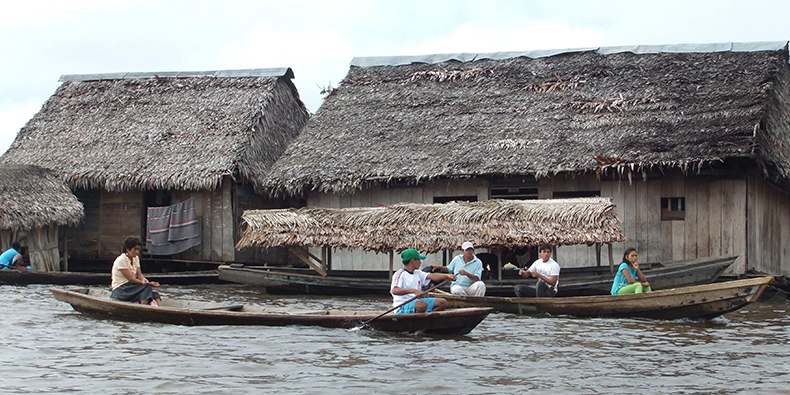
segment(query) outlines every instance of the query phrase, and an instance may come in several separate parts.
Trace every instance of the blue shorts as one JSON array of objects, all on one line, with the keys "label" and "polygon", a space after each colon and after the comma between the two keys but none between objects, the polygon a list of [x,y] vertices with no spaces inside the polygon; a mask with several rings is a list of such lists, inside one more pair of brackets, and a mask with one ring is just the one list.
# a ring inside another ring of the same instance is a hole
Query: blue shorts
[{"label": "blue shorts", "polygon": [[434,306],[435,298],[423,298],[421,299],[417,299],[406,304],[402,306],[397,310],[395,314],[411,314],[415,313],[415,305],[417,301],[421,300],[427,302],[427,308],[425,312],[431,312]]}]

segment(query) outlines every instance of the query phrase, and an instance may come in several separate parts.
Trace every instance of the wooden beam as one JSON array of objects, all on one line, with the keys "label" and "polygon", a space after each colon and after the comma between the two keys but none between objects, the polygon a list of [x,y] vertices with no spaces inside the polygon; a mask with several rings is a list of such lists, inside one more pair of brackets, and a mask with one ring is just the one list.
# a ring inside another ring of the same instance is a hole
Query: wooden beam
[{"label": "wooden beam", "polygon": [[389,252],[389,272],[388,274],[390,281],[392,278],[394,267],[394,253],[391,249]]},{"label": "wooden beam", "polygon": [[319,265],[311,261],[312,254],[301,249],[302,248],[290,246],[286,248],[295,256],[300,259],[317,272],[322,276],[325,277],[327,274],[320,264],[324,264],[319,260]]},{"label": "wooden beam", "polygon": [[612,243],[607,243],[608,248],[609,262],[610,270],[610,274],[614,274],[615,269],[614,268],[613,252],[613,248]]},{"label": "wooden beam", "polygon": [[502,266],[503,266],[502,262],[503,252],[502,254],[503,248],[501,247],[500,246],[497,250],[498,261],[497,268],[497,278],[498,280],[502,280]]},{"label": "wooden beam", "polygon": [[601,245],[600,243],[596,243],[595,245],[596,261],[598,267],[602,266],[601,265]]},{"label": "wooden beam", "polygon": [[69,271],[68,264],[68,257],[67,230],[68,226],[63,226],[63,236],[64,244],[63,249],[62,266],[62,270],[67,272]]}]

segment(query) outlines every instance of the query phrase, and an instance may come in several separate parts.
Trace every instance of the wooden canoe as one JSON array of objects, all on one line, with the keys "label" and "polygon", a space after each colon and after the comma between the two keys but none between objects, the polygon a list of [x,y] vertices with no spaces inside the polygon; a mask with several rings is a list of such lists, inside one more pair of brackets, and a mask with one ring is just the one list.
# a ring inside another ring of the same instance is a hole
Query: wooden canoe
[{"label": "wooden canoe", "polygon": [[739,309],[757,300],[762,292],[773,279],[771,276],[655,291],[641,294],[542,298],[488,297],[478,297],[451,295],[444,293],[434,295],[446,299],[450,307],[456,308],[467,307],[490,307],[500,312],[520,314],[536,314],[567,315],[579,317],[640,317],[671,320],[684,318],[691,319],[710,319]]},{"label": "wooden canoe", "polygon": [[[274,269],[264,269],[239,265],[221,265],[218,270],[220,279],[231,282],[266,287],[268,292],[274,294],[302,294],[325,295],[389,294],[390,282],[385,271],[369,273],[364,271],[350,272],[329,271],[326,278],[314,273],[298,273]],[[712,283],[734,262],[737,256],[713,257],[655,263],[642,264],[643,271],[655,289],[664,289],[692,285]],[[607,267],[562,268],[558,297],[609,294],[614,276]],[[516,284],[522,284],[536,281],[519,278],[516,271],[508,271],[507,275],[510,279],[496,280],[484,280],[487,289],[486,296],[515,296],[513,288]],[[449,286],[445,286],[444,290],[449,290]],[[378,277],[370,276],[377,273]]]},{"label": "wooden canoe", "polygon": [[[50,288],[56,299],[70,304],[75,310],[87,315],[99,316],[131,321],[143,321],[182,325],[249,325],[272,326],[300,325],[350,329],[376,317],[383,312],[364,311],[302,310],[235,304],[226,304],[163,298],[161,306],[155,307],[109,299],[110,292],[106,290],[87,288],[64,289]],[[427,313],[399,315],[389,313],[369,323],[367,327],[375,330],[391,332],[414,332],[444,334],[467,334],[472,330],[493,310],[489,308],[465,308]]]},{"label": "wooden canoe", "polygon": [[[47,272],[11,270],[0,270],[0,285],[21,285],[40,284],[63,285],[111,285],[111,273],[67,272]],[[219,283],[224,282],[219,279],[217,270],[209,271],[193,271],[162,273],[144,273],[147,279],[158,282],[162,284],[175,285],[202,284]]]}]

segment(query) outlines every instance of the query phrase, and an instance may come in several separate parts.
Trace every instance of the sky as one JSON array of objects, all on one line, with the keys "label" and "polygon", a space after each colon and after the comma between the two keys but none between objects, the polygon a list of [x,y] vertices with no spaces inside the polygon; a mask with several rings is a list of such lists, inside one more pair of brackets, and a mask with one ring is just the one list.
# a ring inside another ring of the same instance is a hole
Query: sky
[{"label": "sky", "polygon": [[548,1],[458,0],[278,1],[186,1],[0,0],[0,152],[5,152],[18,133],[57,89],[60,75],[119,72],[189,71],[291,67],[295,74],[294,82],[308,110],[315,114],[322,102],[321,90],[325,87],[337,87],[348,71],[353,56],[419,55],[441,53],[476,53],[625,45],[775,41],[790,41],[790,1],[739,0],[585,1],[557,0]]}]

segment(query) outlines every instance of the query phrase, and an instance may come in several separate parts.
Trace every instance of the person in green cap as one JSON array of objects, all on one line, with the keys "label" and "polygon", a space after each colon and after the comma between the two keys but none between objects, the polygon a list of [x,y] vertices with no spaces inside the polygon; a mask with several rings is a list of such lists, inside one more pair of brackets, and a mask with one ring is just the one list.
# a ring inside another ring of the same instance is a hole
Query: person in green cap
[{"label": "person in green cap", "polygon": [[[419,269],[426,256],[422,255],[415,249],[407,249],[400,253],[404,267],[396,272],[393,276],[391,287],[391,293],[393,297],[393,307],[400,307],[395,314],[402,314],[419,313],[444,310],[447,305],[447,301],[442,298],[422,298],[423,293],[422,291],[423,287],[429,284],[430,280],[441,281],[447,279],[455,281],[457,277],[453,274],[443,273],[427,273]],[[408,303],[404,303],[415,297],[418,298]]]}]

